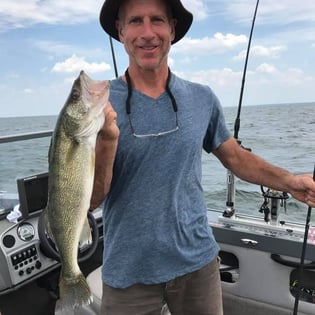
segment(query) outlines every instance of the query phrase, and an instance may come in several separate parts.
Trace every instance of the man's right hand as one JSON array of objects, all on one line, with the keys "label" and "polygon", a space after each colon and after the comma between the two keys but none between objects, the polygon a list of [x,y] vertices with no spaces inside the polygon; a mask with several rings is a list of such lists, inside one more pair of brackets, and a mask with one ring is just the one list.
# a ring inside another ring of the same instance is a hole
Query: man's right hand
[{"label": "man's right hand", "polygon": [[117,140],[119,136],[119,129],[117,125],[117,114],[113,108],[110,102],[108,102],[104,110],[105,121],[103,126],[99,134],[102,140],[106,141],[107,140]]}]

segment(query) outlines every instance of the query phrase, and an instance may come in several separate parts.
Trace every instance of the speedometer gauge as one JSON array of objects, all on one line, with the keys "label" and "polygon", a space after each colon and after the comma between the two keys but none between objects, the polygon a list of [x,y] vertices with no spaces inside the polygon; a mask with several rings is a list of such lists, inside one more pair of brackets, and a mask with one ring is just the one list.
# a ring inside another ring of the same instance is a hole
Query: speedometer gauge
[{"label": "speedometer gauge", "polygon": [[17,233],[20,239],[24,241],[28,241],[32,240],[35,234],[35,232],[34,228],[31,224],[27,223],[22,223],[18,228]]}]

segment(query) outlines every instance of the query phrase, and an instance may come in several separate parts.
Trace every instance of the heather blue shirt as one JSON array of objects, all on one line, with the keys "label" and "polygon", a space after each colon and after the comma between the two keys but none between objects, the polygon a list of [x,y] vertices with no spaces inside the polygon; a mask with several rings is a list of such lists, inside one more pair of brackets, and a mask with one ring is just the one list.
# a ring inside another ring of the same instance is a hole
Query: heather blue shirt
[{"label": "heather blue shirt", "polygon": [[[162,283],[185,274],[199,269],[215,258],[219,249],[207,221],[206,206],[201,181],[201,156],[203,147],[209,153],[231,136],[226,126],[218,99],[208,87],[183,80],[172,74],[170,82],[170,88],[177,102],[179,130],[159,137],[137,138],[133,136],[126,111],[127,86],[120,78],[111,82],[110,101],[118,115],[117,121],[120,131],[118,149],[114,166],[114,173],[111,188],[104,205],[104,233],[103,282],[113,287],[124,288],[137,283],[148,284]],[[176,118],[170,98],[166,92],[156,99],[147,96],[134,89],[131,100],[131,121],[136,134],[150,134],[170,130],[176,127]]]}]

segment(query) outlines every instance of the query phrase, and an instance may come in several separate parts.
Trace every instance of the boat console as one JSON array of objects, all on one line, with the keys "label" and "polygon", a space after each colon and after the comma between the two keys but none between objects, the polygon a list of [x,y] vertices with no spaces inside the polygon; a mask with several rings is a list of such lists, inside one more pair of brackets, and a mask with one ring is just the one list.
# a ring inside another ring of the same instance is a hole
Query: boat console
[{"label": "boat console", "polygon": [[1,267],[0,276],[0,294],[6,293],[18,288],[19,286],[28,282],[46,273],[59,266],[58,262],[44,255],[41,250],[40,246],[40,242],[37,229],[38,214],[35,213],[31,216],[16,223],[10,223],[5,219],[0,221],[0,263]]},{"label": "boat console", "polygon": [[[28,283],[47,274],[61,265],[58,261],[47,254],[40,234],[39,225],[40,216],[47,203],[48,173],[42,173],[17,180],[18,195],[11,198],[0,198],[0,209],[6,215],[2,215],[0,221],[0,263],[1,267],[0,274],[0,295],[11,292]],[[97,223],[98,232],[102,233],[102,210],[99,208],[92,212],[92,216]],[[7,214],[20,210],[21,217],[13,218],[10,222],[7,218]],[[100,233],[97,233],[98,238]]]}]

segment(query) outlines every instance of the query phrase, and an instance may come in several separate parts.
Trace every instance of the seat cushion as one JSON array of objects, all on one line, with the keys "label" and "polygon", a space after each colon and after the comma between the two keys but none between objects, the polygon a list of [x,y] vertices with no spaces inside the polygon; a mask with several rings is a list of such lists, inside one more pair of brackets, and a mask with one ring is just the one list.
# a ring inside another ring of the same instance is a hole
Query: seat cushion
[{"label": "seat cushion", "polygon": [[102,276],[101,274],[102,266],[100,266],[88,275],[87,280],[88,283],[90,287],[91,291],[93,295],[93,301],[91,305],[92,309],[98,314],[100,314],[101,307],[102,291]]}]

